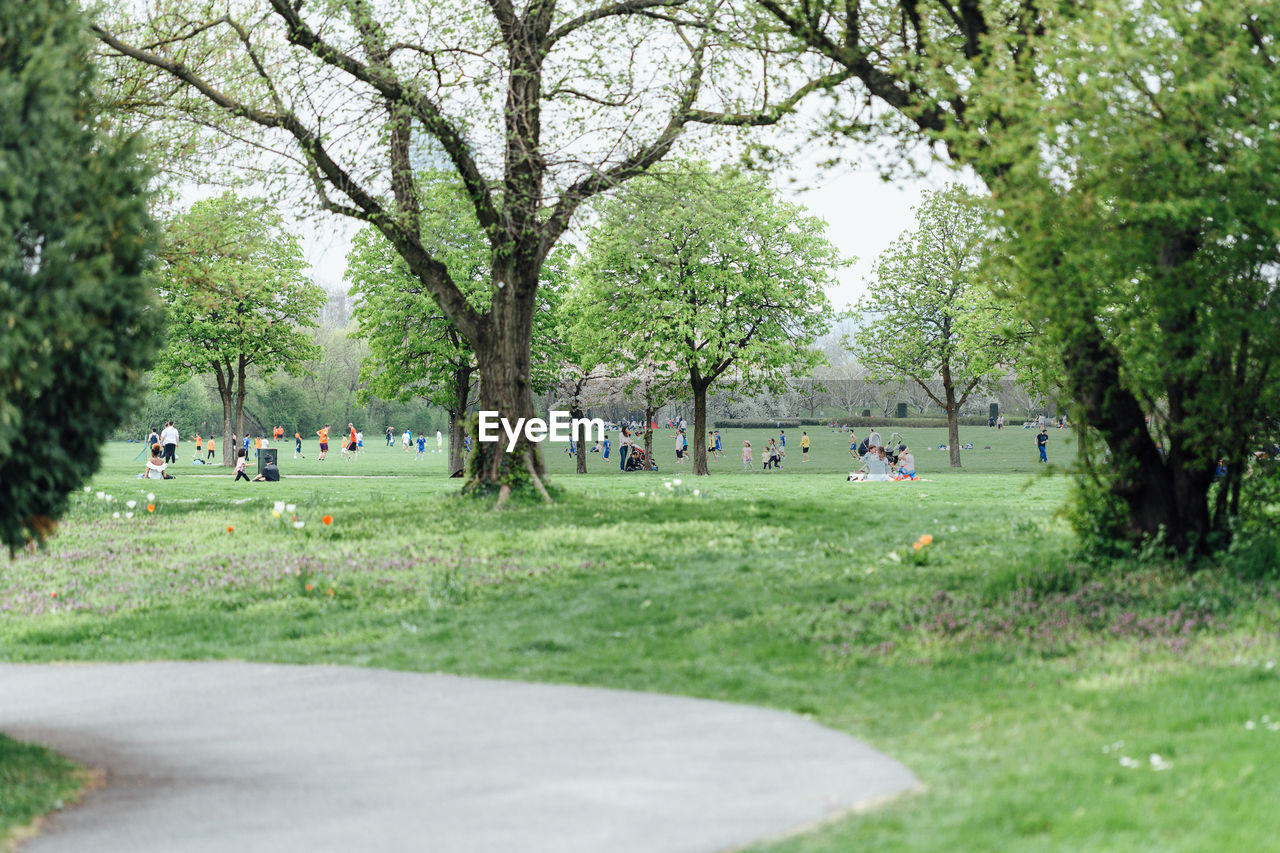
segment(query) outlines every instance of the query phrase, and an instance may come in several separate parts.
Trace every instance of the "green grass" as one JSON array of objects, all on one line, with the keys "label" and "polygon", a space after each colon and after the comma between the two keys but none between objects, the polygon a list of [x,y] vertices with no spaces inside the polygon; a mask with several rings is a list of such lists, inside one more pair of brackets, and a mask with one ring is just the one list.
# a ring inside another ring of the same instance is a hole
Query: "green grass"
[{"label": "green grass", "polygon": [[41,815],[62,806],[63,802],[73,797],[82,785],[83,775],[73,763],[42,747],[18,743],[0,733],[0,848],[8,849],[5,842]]},{"label": "green grass", "polygon": [[[963,472],[948,471],[940,430],[908,431],[924,482],[847,485],[847,441],[825,429],[812,429],[814,462],[799,462],[799,431],[789,432],[790,457],[782,472],[742,473],[738,452],[745,434],[759,451],[765,433],[725,433],[729,457],[698,483],[673,461],[671,432],[656,441],[662,474],[622,474],[593,455],[588,477],[573,476],[567,454],[547,454],[562,499],[552,508],[521,504],[496,514],[485,504],[457,497],[440,453],[423,460],[375,444],[358,462],[283,459],[281,484],[235,484],[222,471],[180,466],[178,480],[148,484],[133,479],[135,445],[110,445],[104,469],[45,553],[18,556],[0,576],[0,649],[7,660],[240,659],[342,663],[682,693],[794,710],[867,740],[910,765],[928,791],[766,849],[773,850],[1167,850],[1268,849],[1280,824],[1270,807],[1280,778],[1280,750],[1276,589],[1216,571],[1188,576],[1160,565],[1093,567],[1073,559],[1068,532],[1056,515],[1069,485],[1054,466],[1038,466],[1030,431],[971,428]],[[1050,459],[1066,465],[1074,453],[1074,434],[1052,432]],[[292,503],[302,527],[272,513],[274,500]],[[133,518],[112,518],[129,498],[140,500]],[[147,488],[156,494],[156,512],[145,511]],[[1172,766],[1153,770],[1152,753]]]}]

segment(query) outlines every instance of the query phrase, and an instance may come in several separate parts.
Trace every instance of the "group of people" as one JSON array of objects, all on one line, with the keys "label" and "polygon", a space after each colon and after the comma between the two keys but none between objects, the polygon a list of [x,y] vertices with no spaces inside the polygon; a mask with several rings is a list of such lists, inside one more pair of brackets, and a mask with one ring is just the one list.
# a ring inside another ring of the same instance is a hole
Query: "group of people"
[{"label": "group of people", "polygon": [[850,472],[847,480],[852,481],[868,481],[913,480],[917,479],[915,460],[906,443],[900,443],[895,447],[886,447],[884,442],[878,431],[872,428],[866,437],[860,441],[852,429],[849,434],[850,439],[849,452],[854,461],[860,463],[860,467]]},{"label": "group of people", "polygon": [[[419,433],[416,438],[416,450],[415,461],[424,459],[427,451],[427,437],[425,433]],[[402,450],[407,453],[412,451],[415,445],[415,438],[411,429],[406,429],[401,437]],[[444,452],[443,441],[443,433],[437,428],[435,439],[435,447],[432,452]],[[385,433],[387,447],[394,447],[395,428],[387,426]],[[464,436],[464,452],[470,452],[470,436]]]}]

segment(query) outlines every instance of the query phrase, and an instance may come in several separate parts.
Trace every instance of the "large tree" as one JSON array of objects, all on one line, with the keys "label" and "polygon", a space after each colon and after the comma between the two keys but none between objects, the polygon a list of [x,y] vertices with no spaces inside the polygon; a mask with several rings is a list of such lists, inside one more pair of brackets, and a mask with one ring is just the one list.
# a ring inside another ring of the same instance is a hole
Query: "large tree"
[{"label": "large tree", "polygon": [[[850,71],[861,94],[888,108],[830,117],[839,132],[928,140],[977,172],[991,190],[1020,262],[1015,291],[1046,333],[1039,343],[1059,359],[1068,396],[1080,402],[1079,414],[1122,461],[1108,481],[1109,504],[1119,508],[1123,527],[1136,540],[1160,537],[1179,551],[1199,551],[1223,545],[1233,512],[1230,498],[1210,512],[1214,454],[1222,453],[1239,473],[1246,442],[1229,443],[1262,423],[1262,395],[1275,362],[1273,318],[1277,161],[1279,7],[1270,2],[1219,0],[1184,5],[1113,0],[1074,6],[1023,0],[1002,4],[938,1],[885,5],[861,0],[757,0],[798,39]],[[1176,426],[1163,447],[1144,422],[1149,412],[1166,405]],[[1207,429],[1214,416],[1234,424],[1230,433]]]},{"label": "large tree", "polygon": [[693,473],[706,475],[706,400],[713,383],[729,390],[780,389],[789,376],[812,371],[822,355],[810,345],[830,326],[830,311],[823,288],[832,282],[838,255],[824,235],[825,223],[778,199],[762,177],[711,169],[702,163],[683,163],[632,184],[602,208],[600,220],[591,233],[581,280],[588,299],[611,311],[597,311],[621,351],[636,354],[659,369],[668,368],[685,377],[694,403]]},{"label": "large tree", "polygon": [[[809,92],[826,89],[849,74],[765,41],[755,50],[744,46],[758,24],[747,7],[730,14],[724,3],[699,0],[533,0],[521,8],[506,0],[398,3],[393,9],[368,0],[236,2],[214,8],[200,0],[146,3],[149,14],[103,16],[93,29],[112,54],[119,56],[116,104],[137,116],[184,120],[205,135],[259,145],[307,179],[323,209],[366,222],[381,232],[477,352],[481,405],[511,419],[533,416],[531,348],[542,265],[584,201],[643,173],[666,156],[689,127],[701,124],[768,124],[784,116]],[[424,139],[434,140],[465,189],[488,244],[491,300],[479,309],[423,239],[420,222],[424,201],[413,163]],[[545,469],[535,445],[522,440],[510,455],[495,444],[483,444],[471,486],[496,487],[504,500],[512,483],[538,481]]]},{"label": "large tree", "polygon": [[161,313],[146,278],[154,236],[144,191],[147,175],[135,142],[110,137],[102,128],[82,18],[74,4],[63,0],[0,0],[0,541],[11,550],[48,535],[67,506],[67,495],[95,472],[101,459],[98,438],[111,432],[140,400],[143,375],[160,343]]},{"label": "large tree", "polygon": [[883,382],[909,379],[946,413],[951,467],[961,468],[958,414],[973,392],[992,389],[1013,365],[1028,336],[1014,333],[1019,320],[1010,302],[997,296],[983,279],[982,261],[989,248],[990,228],[977,199],[961,187],[952,186],[942,191],[927,193],[916,210],[916,228],[901,235],[877,260],[871,290],[856,307],[865,322],[849,338],[854,356],[871,370],[873,378]]},{"label": "large tree", "polygon": [[166,224],[157,288],[168,308],[168,342],[158,362],[154,380],[161,386],[177,386],[194,375],[213,374],[222,405],[223,465],[232,466],[236,457],[231,435],[244,435],[244,403],[248,390],[246,382],[252,371],[265,378],[278,370],[296,376],[321,352],[305,329],[316,326],[315,319],[325,299],[323,289],[308,279],[298,237],[285,231],[280,217],[266,202],[227,194],[198,202]]},{"label": "large tree", "polygon": [[[411,271],[404,259],[379,231],[370,227],[358,231],[346,262],[359,335],[369,341],[370,355],[361,367],[362,395],[403,402],[419,396],[447,411],[449,420],[449,472],[463,470],[463,439],[468,411],[478,375],[478,361],[471,343]],[[489,280],[489,247],[463,188],[446,173],[421,178],[423,201],[420,230],[424,244],[446,266],[451,277],[478,310],[485,310],[492,296]],[[534,388],[546,387],[559,363],[557,295],[567,275],[568,260],[565,250],[555,250],[542,269],[545,281],[539,296],[541,310],[535,317],[531,383]]]}]

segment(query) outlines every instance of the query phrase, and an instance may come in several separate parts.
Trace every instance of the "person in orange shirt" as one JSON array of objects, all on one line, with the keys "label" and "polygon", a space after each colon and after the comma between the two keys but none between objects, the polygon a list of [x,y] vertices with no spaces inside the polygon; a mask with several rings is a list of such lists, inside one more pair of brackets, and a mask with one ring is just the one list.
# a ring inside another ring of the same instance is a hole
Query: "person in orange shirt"
[{"label": "person in orange shirt", "polygon": [[211,435],[207,441],[206,447],[207,453],[207,461],[215,458],[215,443],[214,439]]},{"label": "person in orange shirt", "polygon": [[262,445],[262,441],[261,437],[255,437],[253,444],[255,451],[255,460],[259,458]]},{"label": "person in orange shirt", "polygon": [[301,458],[305,459],[305,457],[302,453],[302,438],[299,432],[295,431],[295,454],[294,458]]},{"label": "person in orange shirt", "polygon": [[324,461],[327,454],[329,443],[329,433],[330,425],[326,424],[322,429],[317,432],[319,439],[319,447],[320,451],[318,457],[318,461]]},{"label": "person in orange shirt", "polygon": [[350,459],[357,458],[358,451],[356,431],[353,424],[348,423],[348,435],[344,445],[344,449],[343,454],[345,459],[350,452]]},{"label": "person in orange shirt", "polygon": [[194,438],[195,450],[193,458],[193,461],[197,461],[201,459],[203,447],[203,443],[201,435],[197,433]]}]

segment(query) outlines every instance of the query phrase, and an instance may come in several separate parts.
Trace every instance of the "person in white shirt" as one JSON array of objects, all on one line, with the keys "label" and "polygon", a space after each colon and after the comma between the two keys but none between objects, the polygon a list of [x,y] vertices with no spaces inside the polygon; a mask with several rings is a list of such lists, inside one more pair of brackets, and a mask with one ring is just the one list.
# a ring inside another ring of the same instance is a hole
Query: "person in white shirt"
[{"label": "person in white shirt", "polygon": [[151,449],[151,453],[143,472],[140,477],[147,479],[152,479],[161,480],[171,478],[166,476],[165,472],[167,464],[161,457],[161,450],[159,444],[154,444]]},{"label": "person in white shirt", "polygon": [[404,452],[409,452],[412,441],[411,431],[407,429],[402,436],[402,448]]},{"label": "person in white shirt", "polygon": [[442,452],[443,446],[443,436],[441,431],[437,430],[436,436],[436,440],[437,444],[436,452]]},{"label": "person in white shirt", "polygon": [[160,441],[163,445],[163,459],[165,463],[173,462],[176,463],[176,452],[179,441],[179,434],[174,426],[173,421],[169,421],[160,435]]}]

